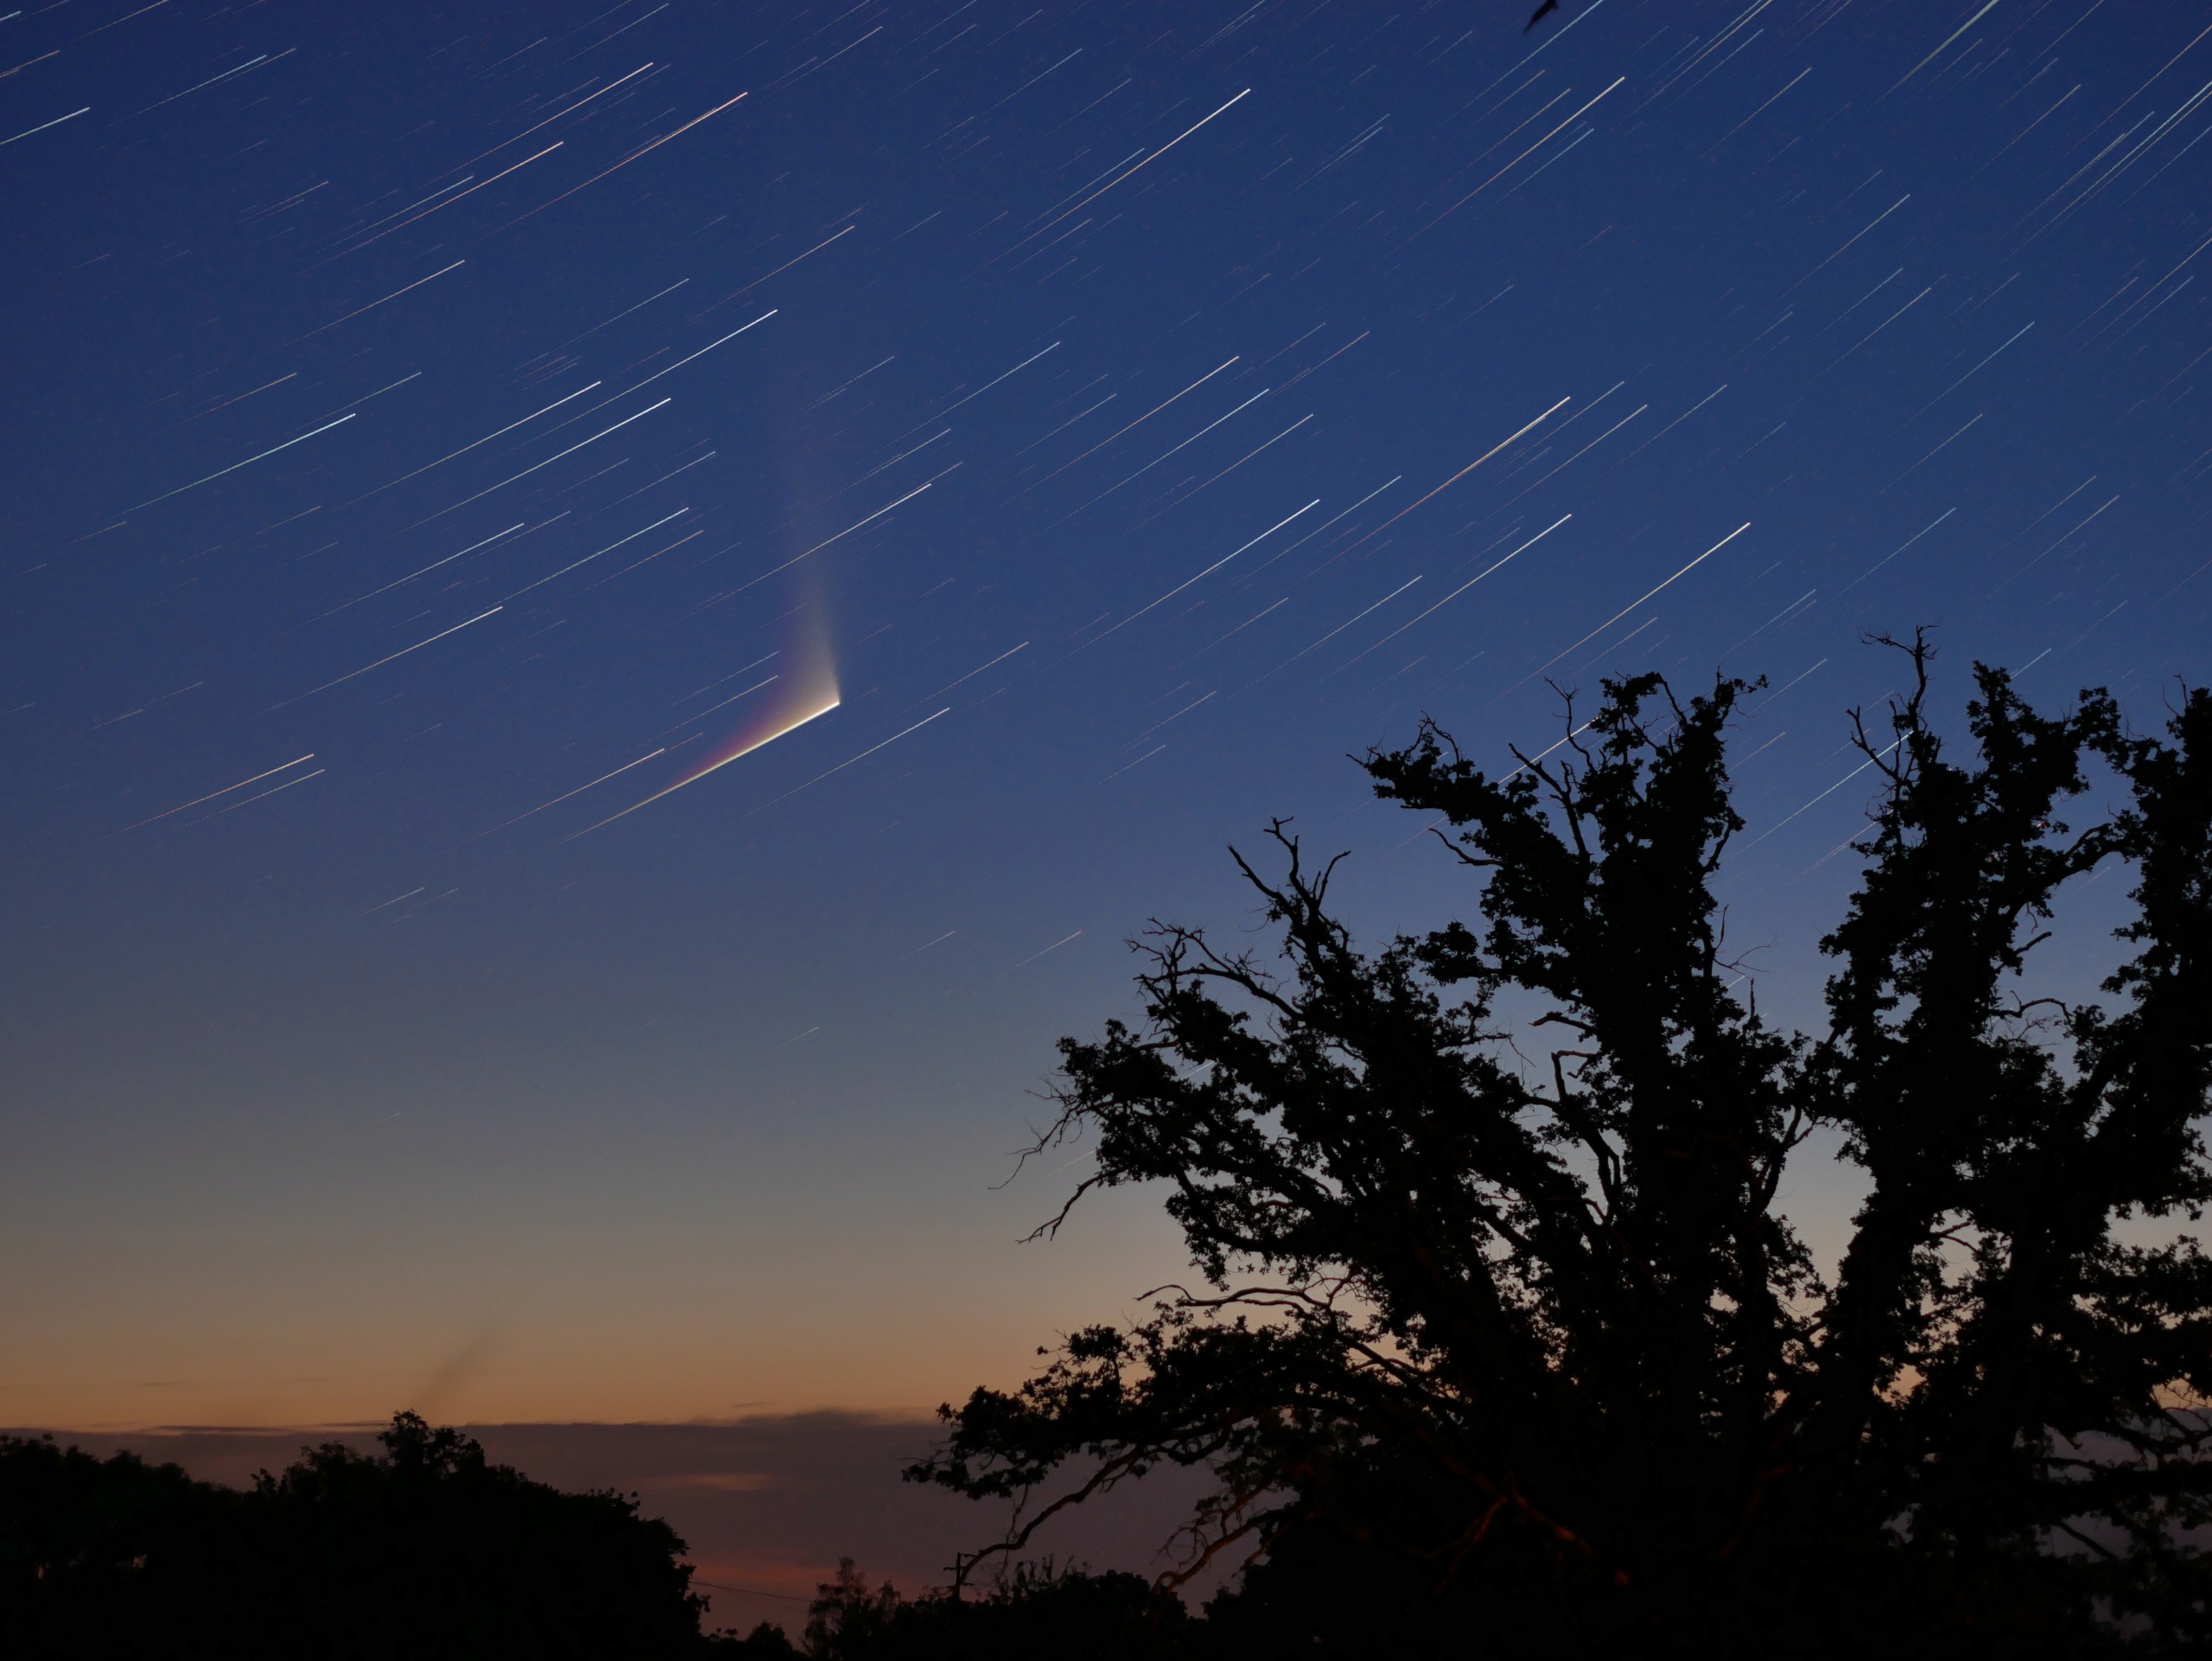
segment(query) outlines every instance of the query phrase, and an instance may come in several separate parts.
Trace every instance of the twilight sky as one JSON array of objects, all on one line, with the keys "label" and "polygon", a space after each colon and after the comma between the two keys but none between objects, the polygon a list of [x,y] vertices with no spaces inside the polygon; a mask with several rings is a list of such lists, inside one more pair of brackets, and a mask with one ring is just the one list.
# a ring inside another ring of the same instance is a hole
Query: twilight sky
[{"label": "twilight sky", "polygon": [[[2144,0],[1572,0],[1524,36],[1527,4],[1304,0],[395,5],[65,0],[0,17],[0,1422],[260,1425],[376,1419],[398,1406],[482,1421],[722,1418],[830,1408],[905,1412],[1020,1372],[1034,1346],[1179,1272],[1175,1241],[1141,1193],[1088,1207],[1054,1244],[1016,1244],[1080,1173],[1061,1153],[1003,1188],[1060,1035],[1129,1009],[1128,939],[1151,916],[1250,928],[1224,852],[1281,813],[1347,862],[1341,894],[1370,939],[1465,901],[1441,855],[1344,759],[1433,713],[1484,759],[1560,735],[1560,685],[1656,666],[1694,690],[1719,667],[1772,680],[1737,748],[1745,834],[1722,887],[1769,1009],[1807,1019],[1867,798],[1841,714],[1893,684],[1864,630],[1937,625],[1951,709],[1974,657],[2018,666],[2037,698],[2107,683],[2142,716],[2212,659],[2208,317],[2212,50],[2199,9]],[[1850,1197],[1807,1176],[1798,1199],[1831,1231]]]}]

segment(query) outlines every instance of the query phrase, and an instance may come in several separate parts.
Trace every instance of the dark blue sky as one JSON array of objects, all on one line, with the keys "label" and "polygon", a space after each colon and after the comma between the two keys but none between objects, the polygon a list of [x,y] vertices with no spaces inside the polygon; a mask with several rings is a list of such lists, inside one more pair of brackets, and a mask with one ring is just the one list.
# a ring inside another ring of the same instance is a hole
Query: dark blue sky
[{"label": "dark blue sky", "polygon": [[[2016,666],[2039,698],[2105,683],[2145,715],[2212,657],[2204,251],[2212,54],[2197,9],[2118,0],[1573,0],[1524,36],[1525,9],[1490,3],[667,4],[350,8],[74,0],[0,18],[6,260],[0,593],[7,1137],[1,1419],[266,1422],[424,1409],[486,1416],[686,1417],[758,1405],[912,1407],[1017,1371],[1034,1343],[1173,1272],[1173,1244],[1138,1195],[1043,1248],[1013,1245],[1071,1174],[1005,1175],[1058,1035],[1128,1008],[1127,938],[1152,916],[1251,927],[1222,849],[1282,813],[1348,862],[1343,896],[1370,937],[1466,899],[1419,827],[1369,802],[1346,756],[1433,714],[1484,760],[1560,736],[1561,686],[1654,667],[1694,690],[1719,668],[1772,681],[1738,745],[1745,834],[1723,887],[1770,1008],[1807,1019],[1866,799],[1842,713],[1891,690],[1896,665],[1863,632],[1936,625],[1952,708],[1975,657]],[[774,740],[613,824],[599,823],[769,735]]]}]

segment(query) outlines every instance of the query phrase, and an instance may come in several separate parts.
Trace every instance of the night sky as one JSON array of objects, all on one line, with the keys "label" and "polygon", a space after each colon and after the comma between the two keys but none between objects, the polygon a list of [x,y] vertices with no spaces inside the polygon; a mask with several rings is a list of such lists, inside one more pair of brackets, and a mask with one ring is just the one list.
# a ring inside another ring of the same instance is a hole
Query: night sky
[{"label": "night sky", "polygon": [[[1899,664],[1862,635],[1933,625],[1952,719],[1975,658],[2014,667],[2038,700],[2107,684],[2143,719],[2211,659],[2212,377],[2210,16],[2153,0],[1571,0],[1524,34],[1527,7],[1459,0],[1136,3],[333,5],[69,0],[0,18],[0,169],[8,236],[0,386],[0,890],[8,941],[0,997],[0,1422],[299,1424],[383,1416],[689,1420],[833,1407],[908,1412],[1021,1371],[1034,1348],[1182,1270],[1153,1195],[1088,1206],[1056,1242],[1018,1244],[1084,1168],[1071,1149],[1011,1175],[1061,1035],[1131,1010],[1129,939],[1153,917],[1255,931],[1228,856],[1279,814],[1344,865],[1338,893],[1364,939],[1431,922],[1469,892],[1418,822],[1372,801],[1348,759],[1434,715],[1486,764],[1555,741],[1608,673],[1767,676],[1735,749],[1746,819],[1720,887],[1768,1011],[1808,1021],[1869,795],[1843,714],[1894,689]],[[1823,1239],[1852,1198],[1806,1177],[1795,1198]]]}]

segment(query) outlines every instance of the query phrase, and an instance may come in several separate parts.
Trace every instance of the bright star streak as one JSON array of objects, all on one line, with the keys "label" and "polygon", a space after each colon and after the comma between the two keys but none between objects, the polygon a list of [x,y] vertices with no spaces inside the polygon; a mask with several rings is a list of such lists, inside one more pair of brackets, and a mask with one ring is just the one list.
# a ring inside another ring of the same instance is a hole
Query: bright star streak
[{"label": "bright star streak", "polygon": [[1540,424],[1572,398],[1563,398],[1548,410],[1468,464],[1422,497],[1349,545],[1338,557],[1364,544],[1440,493]]},{"label": "bright star streak", "polygon": [[305,441],[354,418],[353,415],[348,414],[291,440],[203,478],[125,510],[132,512],[154,505],[233,472]]},{"label": "bright star streak", "polygon": [[1086,650],[1176,595],[1227,563],[1251,547],[1319,505],[1319,499],[1316,499],[1237,549],[1100,634],[1081,649]]},{"label": "bright star streak", "polygon": [[411,530],[444,516],[535,473],[672,402],[671,398],[664,397],[655,404],[617,423],[588,438],[545,460],[405,528]]},{"label": "bright star streak", "polygon": [[314,759],[314,752],[240,781],[108,834],[111,836],[118,836],[169,817],[303,764],[305,760]]},{"label": "bright star streak", "polygon": [[1565,515],[1471,579],[1343,665],[1346,669],[1417,624],[1483,580],[1568,521],[1573,517],[1572,513]]},{"label": "bright star streak", "polygon": [[397,479],[343,505],[351,506],[421,474],[512,430],[602,385],[601,381],[594,381],[531,414]]},{"label": "bright star streak", "polygon": [[478,833],[458,846],[462,846],[512,825],[594,787],[632,768],[666,753],[666,748],[663,747],[571,791],[555,798],[485,831]]},{"label": "bright star streak", "polygon": [[1541,674],[1561,659],[1568,655],[1697,566],[1750,528],[1749,521],[1735,531],[1643,595],[1634,601],[1585,635],[1499,695],[1500,699]]},{"label": "bright star streak", "polygon": [[496,614],[505,608],[495,606],[485,613],[374,662],[332,681],[269,707],[270,711],[297,703],[410,653]]}]

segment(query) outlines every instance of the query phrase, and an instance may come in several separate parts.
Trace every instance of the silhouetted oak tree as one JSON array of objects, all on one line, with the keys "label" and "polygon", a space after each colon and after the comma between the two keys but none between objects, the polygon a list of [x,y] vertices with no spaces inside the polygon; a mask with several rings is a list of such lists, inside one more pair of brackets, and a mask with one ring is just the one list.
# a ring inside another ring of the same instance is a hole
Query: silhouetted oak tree
[{"label": "silhouetted oak tree", "polygon": [[[1725,947],[1713,886],[1739,818],[1724,762],[1731,720],[1751,687],[1730,680],[1682,704],[1656,675],[1611,683],[1581,735],[1493,778],[1429,724],[1409,748],[1365,759],[1378,794],[1446,824],[1478,915],[1364,953],[1326,907],[1331,864],[1315,870],[1280,822],[1281,876],[1239,862],[1281,932],[1285,973],[1182,926],[1158,926],[1147,947],[1143,1025],[1065,1042],[1059,1117],[1043,1141],[1091,1135],[1097,1168],[1080,1188],[1160,1183],[1205,1284],[1164,1301],[1142,1325],[1080,1331],[1019,1391],[976,1391],[914,1479],[1027,1502],[1012,1549],[1058,1509],[1167,1462],[1213,1467],[1222,1489],[1194,1520],[1199,1556],[1256,1548],[1257,1565],[1209,1624],[1247,1633],[1239,1652],[1841,1655],[2206,1652],[2212,1270],[2189,1234],[2212,1187],[2201,1133],[2212,1072],[2212,696],[2186,692],[2159,738],[2134,735],[2101,691],[2060,716],[2035,713],[2001,671],[1977,667],[1966,747],[1946,743],[1929,710],[1930,650],[1914,640],[1911,691],[1854,740],[1880,784],[1859,886],[1833,933],[1825,1034],[1777,1031]],[[2021,996],[2019,977],[2064,885],[2106,864],[2133,900],[2124,964],[2087,1004]],[[1834,1277],[1823,1276],[1777,1200],[1819,1151],[1855,1164],[1866,1195]],[[2057,814],[2094,784],[2126,805],[2077,830]]]}]

